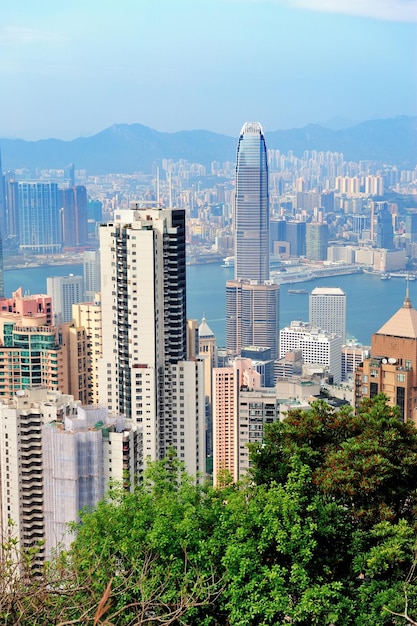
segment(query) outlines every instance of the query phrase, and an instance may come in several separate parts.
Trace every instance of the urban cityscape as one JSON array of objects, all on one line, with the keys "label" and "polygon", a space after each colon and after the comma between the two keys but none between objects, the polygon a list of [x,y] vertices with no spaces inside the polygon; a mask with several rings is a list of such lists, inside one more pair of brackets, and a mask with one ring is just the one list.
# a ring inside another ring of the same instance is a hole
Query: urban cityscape
[{"label": "urban cityscape", "polygon": [[64,6],[46,0],[0,7],[2,97],[0,131],[0,624],[27,626],[287,626],[417,626],[417,251],[416,0],[398,0],[326,3],[319,0],[166,0],[116,3],[73,0]]},{"label": "urban cityscape", "polygon": [[[371,161],[345,163],[342,153],[305,152],[301,158],[270,150],[260,122],[245,122],[237,142],[236,163],[213,163],[209,174],[202,164],[163,160],[155,175],[89,177],[72,164],[62,170],[42,170],[34,181],[27,170],[6,171],[1,179],[0,210],[3,239],[0,370],[0,406],[2,529],[27,549],[40,545],[32,566],[41,568],[60,546],[69,549],[74,538],[69,526],[84,507],[95,507],[116,479],[129,491],[140,483],[147,465],[174,452],[191,476],[219,487],[227,471],[233,481],[242,480],[251,468],[250,445],[263,443],[267,427],[294,410],[307,410],[320,398],[336,411],[347,405],[356,408],[382,391],[390,404],[398,407],[400,419],[417,423],[417,314],[408,293],[417,276],[417,167],[404,169]],[[362,345],[346,335],[348,294],[339,287],[326,286],[326,278],[365,273],[381,281],[402,281],[404,298],[396,303],[398,311]],[[225,330],[225,344],[220,346],[203,312],[200,320],[187,318],[187,269],[195,265],[224,267],[224,302],[218,306]],[[17,283],[10,294],[4,294],[4,274],[12,267],[27,271],[47,266],[46,293],[27,293]],[[308,318],[280,325],[280,294],[284,290],[295,299],[308,294]],[[82,273],[55,276],[54,269],[76,262]],[[311,291],[296,288],[313,278],[321,280]]]}]

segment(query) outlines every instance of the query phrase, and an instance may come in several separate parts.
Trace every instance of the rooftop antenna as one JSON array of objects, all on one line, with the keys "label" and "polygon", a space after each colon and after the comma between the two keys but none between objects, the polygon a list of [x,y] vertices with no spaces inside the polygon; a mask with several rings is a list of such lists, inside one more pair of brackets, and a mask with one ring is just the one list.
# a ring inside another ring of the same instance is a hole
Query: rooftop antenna
[{"label": "rooftop antenna", "polygon": [[403,306],[405,308],[410,308],[412,307],[411,302],[409,295],[409,273],[407,273],[406,276],[406,295]]}]

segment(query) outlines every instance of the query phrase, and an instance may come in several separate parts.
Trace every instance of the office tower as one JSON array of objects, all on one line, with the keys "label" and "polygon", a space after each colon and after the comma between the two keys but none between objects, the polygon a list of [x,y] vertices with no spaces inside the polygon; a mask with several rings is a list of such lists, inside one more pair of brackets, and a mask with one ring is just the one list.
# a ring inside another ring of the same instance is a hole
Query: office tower
[{"label": "office tower", "polygon": [[83,301],[83,281],[82,276],[75,276],[71,274],[67,276],[47,277],[47,293],[52,299],[53,320],[55,325],[72,321],[72,305]]},{"label": "office tower", "polygon": [[59,191],[60,203],[62,210],[62,241],[64,246],[68,248],[75,248],[85,246],[88,242],[87,196],[87,192],[85,186],[73,186],[67,189],[63,189]]},{"label": "office tower", "polygon": [[344,291],[337,287],[317,287],[312,290],[309,297],[309,323],[313,326],[320,328],[327,332],[341,336],[344,344],[346,340],[346,295]]},{"label": "office tower", "polygon": [[370,398],[382,392],[387,396],[390,404],[398,406],[402,420],[406,421],[411,420],[417,426],[417,312],[412,305],[407,289],[406,297],[402,306],[377,332],[372,335],[371,348],[371,357],[363,361],[362,365],[357,368],[355,379],[356,401],[357,407],[363,398]]},{"label": "office tower", "polygon": [[417,210],[407,209],[405,220],[405,236],[409,241],[413,242],[417,242]]},{"label": "office tower", "polygon": [[258,285],[255,281],[233,280],[226,283],[226,346],[229,354],[234,355],[239,354],[242,348],[248,346],[271,347],[271,356],[274,360],[278,355],[279,307],[279,286],[270,280]]},{"label": "office tower", "polygon": [[18,182],[18,212],[19,234],[19,245],[21,250],[39,254],[51,254],[61,252],[62,246],[60,219],[60,210],[57,184],[52,182],[47,183],[41,182]]},{"label": "office tower", "polygon": [[302,354],[304,363],[321,365],[327,373],[331,375],[334,383],[337,384],[341,382],[341,354],[343,341],[341,336],[325,332],[321,329],[301,321],[292,321],[290,325],[280,330],[280,358],[284,357],[287,353],[296,350],[302,350]]},{"label": "office tower", "polygon": [[270,248],[271,252],[276,253],[280,251],[275,248],[281,243],[286,241],[286,221],[281,219],[270,219],[270,242],[271,246]]},{"label": "office tower", "polygon": [[162,459],[172,446],[191,474],[205,473],[205,454],[204,363],[198,359],[186,361],[186,313],[185,212],[181,209],[149,208],[133,201],[130,210],[117,211],[114,221],[100,227],[101,293],[103,336],[103,357],[99,365],[100,401],[112,410],[125,415],[143,428],[143,458]]},{"label": "office tower", "polygon": [[286,224],[286,239],[290,245],[290,255],[299,257],[300,256],[305,256],[306,252],[306,223],[299,221],[288,221]]},{"label": "office tower", "polygon": [[248,279],[262,282],[269,279],[269,199],[267,154],[264,134],[260,123],[249,122],[244,125],[241,131],[237,149],[236,173],[235,208],[234,220],[235,234],[235,279]]},{"label": "office tower", "polygon": [[323,261],[327,259],[328,239],[328,226],[324,223],[312,222],[306,224],[306,257],[311,260],[318,260]]},{"label": "office tower", "polygon": [[229,354],[238,355],[242,347],[250,345],[270,347],[274,359],[277,355],[279,307],[279,287],[269,281],[269,202],[267,153],[263,130],[259,123],[246,123],[242,129],[237,146],[235,208],[234,218],[235,238],[235,278],[226,284],[226,347]]},{"label": "office tower", "polygon": [[374,212],[376,208],[376,246],[380,248],[393,249],[393,243],[394,233],[392,215],[389,210],[387,202],[378,202],[374,203]]},{"label": "office tower", "polygon": [[85,300],[92,302],[95,298],[96,293],[100,292],[100,253],[97,249],[96,251],[83,251],[83,268],[84,290],[84,296]]}]

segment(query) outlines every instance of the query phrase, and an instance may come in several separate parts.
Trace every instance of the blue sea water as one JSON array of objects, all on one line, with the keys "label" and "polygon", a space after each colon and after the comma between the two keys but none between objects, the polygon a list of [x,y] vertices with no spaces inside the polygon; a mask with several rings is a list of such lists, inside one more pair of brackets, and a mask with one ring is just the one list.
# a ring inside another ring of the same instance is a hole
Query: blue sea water
[{"label": "blue sea water", "polygon": [[[282,285],[280,291],[280,328],[295,320],[308,321],[308,294],[290,295],[287,289],[294,287],[310,291],[317,286],[338,286],[347,293],[347,333],[355,337],[361,344],[370,345],[372,335],[403,305],[406,289],[406,282],[404,278],[393,278],[387,281],[381,281],[378,277],[367,274],[354,274],[342,276],[318,279],[292,285]],[[225,345],[225,282],[233,277],[233,268],[223,268],[218,264],[187,266],[187,313],[189,318],[195,318],[199,320],[204,316],[216,336],[219,347]],[[46,278],[50,276],[59,276],[71,274],[82,275],[83,271],[82,265],[71,265],[5,270],[5,294],[9,296],[17,288],[22,287],[24,293],[46,293]],[[417,308],[417,281],[409,284],[411,301]]]}]

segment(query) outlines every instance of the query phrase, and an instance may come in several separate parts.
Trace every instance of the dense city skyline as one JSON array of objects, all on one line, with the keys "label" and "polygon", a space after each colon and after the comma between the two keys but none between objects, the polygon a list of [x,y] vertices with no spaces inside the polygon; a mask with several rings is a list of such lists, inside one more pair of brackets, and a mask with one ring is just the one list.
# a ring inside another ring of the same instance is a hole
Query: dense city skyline
[{"label": "dense city skyline", "polygon": [[[329,123],[338,126],[370,119],[416,114],[416,1],[398,0],[326,3],[320,0],[287,0],[265,1],[221,0],[193,2],[185,0],[134,3],[128,0],[122,6],[110,0],[102,3],[98,12],[96,2],[75,0],[63,6],[47,0],[34,4],[26,1],[0,7],[0,37],[2,52],[0,75],[8,95],[1,107],[0,137],[19,137],[30,140],[51,137],[66,139],[91,135],[115,123],[140,123],[164,132],[203,128],[234,137],[242,121],[249,119],[261,120],[266,131],[303,126],[309,123]],[[242,90],[247,81],[257,87]]]}]

